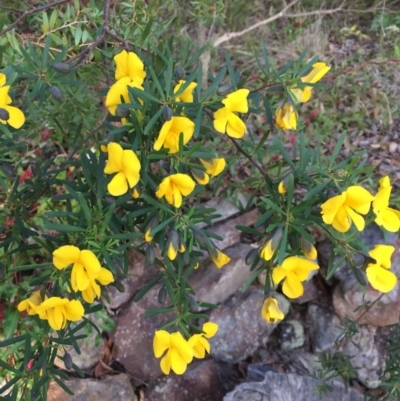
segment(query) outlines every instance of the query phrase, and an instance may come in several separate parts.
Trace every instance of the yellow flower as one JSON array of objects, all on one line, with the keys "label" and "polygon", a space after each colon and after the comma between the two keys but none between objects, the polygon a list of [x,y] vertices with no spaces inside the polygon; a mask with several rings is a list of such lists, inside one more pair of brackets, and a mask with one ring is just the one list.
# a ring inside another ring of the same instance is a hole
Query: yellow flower
[{"label": "yellow flower", "polygon": [[396,285],[398,280],[396,276],[391,272],[389,270],[391,266],[391,257],[395,249],[394,246],[378,244],[369,253],[370,257],[374,259],[376,263],[369,263],[366,272],[367,277],[369,282],[373,288],[384,293],[387,293],[394,289]]},{"label": "yellow flower", "polygon": [[376,215],[375,222],[377,225],[382,226],[388,231],[393,232],[399,231],[400,227],[400,211],[390,208],[389,205],[390,196],[392,188],[389,177],[385,176],[379,180],[380,186],[378,191],[372,204],[373,210]]},{"label": "yellow flower", "polygon": [[5,86],[6,80],[6,75],[1,73],[0,74],[0,109],[3,109],[7,115],[8,118],[4,120],[0,118],[0,123],[5,124],[9,124],[12,128],[18,129],[24,124],[25,120],[25,116],[23,112],[19,109],[13,106],[11,106],[12,100],[8,93],[10,88],[10,85]]},{"label": "yellow flower", "polygon": [[182,203],[182,196],[187,196],[193,191],[195,187],[195,183],[192,178],[185,174],[178,173],[169,176],[163,179],[158,188],[156,195],[159,199],[165,196],[166,201],[177,208],[181,207]]},{"label": "yellow flower", "polygon": [[131,150],[125,150],[117,143],[112,142],[107,145],[108,153],[108,160],[104,170],[104,174],[110,174],[117,173],[112,179],[108,185],[107,188],[111,195],[116,196],[125,194],[129,189],[134,187],[138,182],[140,178],[140,173],[141,165],[139,160],[135,153]]},{"label": "yellow flower", "polygon": [[40,290],[38,291],[33,292],[29,298],[20,302],[17,307],[18,311],[22,312],[26,310],[29,315],[34,315],[38,312],[36,312],[37,307],[41,304],[42,300],[40,293]]},{"label": "yellow flower", "polygon": [[364,215],[368,213],[372,202],[374,198],[368,191],[360,186],[351,186],[340,195],[335,196],[329,199],[323,204],[321,206],[322,219],[327,224],[331,224],[338,232],[347,232],[350,228],[353,221],[358,231],[362,231],[365,226],[364,218],[360,214]]},{"label": "yellow flower", "polygon": [[60,330],[66,326],[67,321],[78,321],[83,317],[84,313],[84,309],[80,301],[76,300],[69,300],[65,298],[51,297],[40,304],[37,308],[37,313],[42,320],[47,320],[51,328],[55,330]]},{"label": "yellow flower", "polygon": [[142,85],[144,80],[146,76],[144,69],[144,64],[136,54],[132,52],[128,52],[125,50],[114,56],[114,60],[116,64],[115,80],[119,80],[126,77],[129,77],[131,81],[138,85]]},{"label": "yellow flower", "polygon": [[216,248],[211,252],[209,252],[209,254],[215,265],[219,268],[221,268],[231,261],[230,257],[225,254],[222,252],[217,248]]},{"label": "yellow flower", "polygon": [[265,301],[261,310],[261,314],[267,323],[276,323],[281,320],[283,320],[285,316],[284,314],[279,308],[277,299],[273,298],[274,297],[270,297],[265,300]]},{"label": "yellow flower", "polygon": [[283,261],[282,266],[278,266],[273,269],[272,275],[272,279],[275,285],[278,285],[284,279],[282,290],[285,295],[290,298],[297,298],[303,295],[304,289],[301,282],[307,279],[311,271],[319,269],[318,265],[308,260],[296,256],[292,256],[287,258]]},{"label": "yellow flower", "polygon": [[173,154],[179,152],[179,142],[180,134],[183,133],[183,145],[187,144],[193,136],[195,124],[191,120],[186,117],[172,117],[169,121],[165,121],[162,127],[158,137],[154,145],[154,150],[158,151],[163,147],[169,149],[169,154]]},{"label": "yellow flower", "polygon": [[297,112],[291,103],[287,102],[286,102],[281,106],[277,108],[275,116],[276,118],[276,125],[280,128],[284,130],[288,130],[291,129],[295,130],[297,127]]},{"label": "yellow flower", "polygon": [[280,243],[280,241],[282,237],[283,231],[281,227],[278,227],[271,232],[267,238],[267,240],[263,246],[260,253],[261,258],[262,258],[267,261],[271,260],[274,254]]},{"label": "yellow flower", "polygon": [[122,97],[125,103],[130,103],[129,93],[128,90],[128,86],[137,88],[143,90],[143,87],[134,82],[133,83],[129,77],[124,77],[119,80],[111,86],[106,96],[105,105],[109,109],[110,114],[115,115],[116,110],[118,106],[122,103],[121,98]]},{"label": "yellow flower", "polygon": [[[312,65],[312,69],[308,75],[301,78],[302,83],[316,83],[325,76],[328,71],[332,68],[328,66],[323,62],[318,62]],[[310,100],[312,93],[312,87],[307,86],[302,89],[296,87],[291,89],[290,90],[294,97],[295,101],[300,102],[306,102]]]},{"label": "yellow flower", "polygon": [[200,161],[206,169],[206,173],[214,177],[220,174],[224,169],[226,165],[226,162],[224,158],[214,158],[212,159],[200,159]]},{"label": "yellow flower", "polygon": [[140,193],[137,187],[137,186],[133,188],[132,192],[132,196],[134,199],[138,199],[140,197]]},{"label": "yellow flower", "polygon": [[102,285],[107,285],[115,281],[112,273],[108,270],[102,267],[99,272],[95,274],[89,271],[88,270],[88,275],[90,280],[90,284],[86,289],[82,291],[82,296],[85,301],[89,303],[93,303],[96,298],[100,298],[101,294],[101,289],[99,283]]},{"label": "yellow flower", "polygon": [[71,286],[74,291],[84,291],[91,285],[91,281],[99,275],[102,268],[98,259],[92,251],[88,250],[80,250],[78,247],[70,245],[66,245],[60,247],[53,252],[53,263],[57,269],[62,270],[66,268],[70,265],[73,265],[71,276]]},{"label": "yellow flower", "polygon": [[181,375],[186,371],[188,365],[193,359],[193,350],[189,343],[185,340],[180,332],[176,332],[171,334],[164,330],[159,330],[155,332],[153,340],[153,349],[155,357],[160,358],[166,350],[167,352],[161,360],[160,363],[160,367],[163,373],[169,375],[171,368],[176,374]]},{"label": "yellow flower", "polygon": [[205,357],[205,352],[210,353],[210,345],[207,339],[213,337],[217,333],[218,329],[218,325],[212,322],[208,322],[202,325],[202,330],[204,333],[192,335],[188,342],[191,347],[192,347],[193,351],[193,356],[196,358],[201,359]]},{"label": "yellow flower", "polygon": [[[191,82],[185,90],[179,94],[177,98],[174,100],[179,101],[180,101],[188,103],[192,103],[193,101],[193,90],[197,87],[197,83],[193,82]],[[179,83],[174,87],[173,94],[177,93],[180,89],[186,82],[185,80],[179,80]]]},{"label": "yellow flower", "polygon": [[192,168],[191,171],[192,174],[196,181],[201,185],[207,185],[209,182],[209,175],[205,172],[204,171]]},{"label": "yellow flower", "polygon": [[250,91],[246,89],[241,89],[229,94],[222,102],[225,106],[218,110],[214,114],[214,127],[217,132],[223,133],[227,133],[228,136],[235,138],[241,138],[246,132],[246,124],[233,112],[248,113],[248,104],[247,97]]},{"label": "yellow flower", "polygon": [[131,52],[126,52],[125,50],[113,57],[117,65],[115,76],[117,82],[111,86],[107,94],[105,104],[111,114],[115,116],[115,111],[118,105],[121,104],[121,95],[125,103],[130,103],[128,90],[128,86],[135,87],[143,90],[142,84],[146,76],[143,63],[135,53]]},{"label": "yellow flower", "polygon": [[287,186],[285,184],[284,180],[283,180],[279,182],[278,189],[279,194],[285,194],[287,191]]},{"label": "yellow flower", "polygon": [[313,244],[303,237],[302,236],[300,240],[301,244],[301,247],[304,254],[308,259],[315,260],[317,257],[317,251]]}]

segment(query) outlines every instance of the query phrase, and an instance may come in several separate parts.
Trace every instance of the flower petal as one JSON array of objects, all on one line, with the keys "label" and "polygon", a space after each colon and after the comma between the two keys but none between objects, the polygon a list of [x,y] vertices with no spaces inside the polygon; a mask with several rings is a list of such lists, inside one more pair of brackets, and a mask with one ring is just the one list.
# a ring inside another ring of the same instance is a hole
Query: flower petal
[{"label": "flower petal", "polygon": [[83,306],[79,300],[70,300],[69,303],[64,306],[65,316],[67,320],[72,321],[76,321],[81,320],[84,314],[84,310]]},{"label": "flower petal", "polygon": [[179,190],[182,194],[182,195],[186,196],[190,194],[194,189],[195,187],[195,183],[193,179],[189,176],[186,174],[178,174],[171,175],[170,178],[173,183]]},{"label": "flower petal", "polygon": [[7,123],[11,126],[16,129],[19,129],[25,122],[25,116],[23,112],[19,109],[18,108],[13,106],[4,105],[1,107],[8,111],[9,115],[9,120],[8,118]]},{"label": "flower petal", "polygon": [[350,207],[346,205],[344,205],[346,211],[348,215],[351,219],[355,225],[358,231],[363,231],[365,227],[365,221],[363,217],[357,213]]},{"label": "flower petal", "polygon": [[370,194],[367,190],[360,186],[350,186],[346,191],[346,199],[345,204],[353,209],[357,212],[364,215],[368,213],[370,209],[371,203],[374,199],[374,196]]},{"label": "flower petal", "polygon": [[389,269],[391,266],[391,257],[395,250],[395,247],[391,245],[379,244],[377,244],[373,249],[369,251],[369,255],[374,259],[376,260],[377,264],[381,266],[386,269]]},{"label": "flower petal", "polygon": [[288,273],[283,283],[282,290],[285,295],[290,298],[297,298],[303,295],[304,291],[303,285],[302,284],[294,273]]},{"label": "flower petal", "polygon": [[398,280],[396,276],[390,271],[376,264],[370,264],[366,270],[366,274],[369,282],[373,288],[383,293],[387,293],[394,289],[396,285]]},{"label": "flower petal", "polygon": [[217,324],[213,322],[207,322],[203,324],[202,329],[205,333],[204,335],[207,339],[208,338],[214,337],[218,330],[218,324]]},{"label": "flower petal", "polygon": [[249,95],[250,91],[247,89],[240,89],[233,92],[226,96],[226,98],[221,102],[232,112],[247,113],[248,111],[248,103],[247,96]]},{"label": "flower petal", "polygon": [[114,282],[114,278],[112,272],[102,267],[99,272],[96,278],[97,281],[102,285],[107,285],[113,282]]},{"label": "flower petal", "polygon": [[53,263],[58,270],[64,269],[70,265],[79,262],[80,250],[78,247],[71,245],[65,245],[56,249],[53,253]]},{"label": "flower petal", "polygon": [[130,188],[134,187],[138,182],[140,178],[139,172],[141,168],[140,162],[136,154],[131,150],[124,150],[122,158],[122,171],[125,175],[125,176],[128,181]]},{"label": "flower petal", "polygon": [[88,272],[99,273],[101,268],[100,262],[99,261],[97,257],[92,251],[88,250],[82,250],[80,253],[80,262],[85,268]]},{"label": "flower petal", "polygon": [[122,172],[120,172],[114,176],[107,186],[107,188],[109,192],[112,196],[117,196],[124,195],[128,190],[129,189],[127,180],[125,174]]},{"label": "flower petal", "polygon": [[230,113],[228,117],[227,125],[226,127],[226,131],[227,135],[233,138],[242,138],[246,132],[246,126],[244,122],[238,116],[233,113]]},{"label": "flower petal", "polygon": [[153,344],[153,349],[155,357],[158,358],[162,356],[166,349],[167,350],[171,345],[171,334],[164,330],[158,330],[154,333]]},{"label": "flower petal", "polygon": [[106,174],[111,174],[121,172],[122,170],[123,148],[118,143],[112,142],[107,145],[108,156],[108,160],[104,170],[105,175]]},{"label": "flower petal", "polygon": [[343,194],[332,197],[325,202],[321,205],[321,212],[323,221],[327,224],[332,224],[332,223],[335,218],[337,213],[344,203],[346,199],[346,193],[341,193]]}]

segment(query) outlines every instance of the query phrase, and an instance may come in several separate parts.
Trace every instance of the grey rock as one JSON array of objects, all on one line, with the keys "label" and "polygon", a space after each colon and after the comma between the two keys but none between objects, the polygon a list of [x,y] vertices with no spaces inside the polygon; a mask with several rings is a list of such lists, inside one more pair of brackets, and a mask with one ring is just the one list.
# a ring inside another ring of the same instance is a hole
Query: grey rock
[{"label": "grey rock", "polygon": [[266,372],[264,382],[253,382],[240,384],[235,390],[229,393],[224,397],[224,401],[320,401],[322,400],[327,401],[364,401],[364,396],[356,390],[346,388],[342,383],[334,381],[330,383],[333,387],[333,391],[321,397],[313,391],[319,382],[311,377],[305,376],[301,376],[294,374],[290,374]]},{"label": "grey rock", "polygon": [[380,378],[383,374],[385,369],[385,354],[380,347],[379,338],[376,327],[375,326],[360,326],[358,333],[353,336],[351,340],[344,344],[338,349],[343,352],[343,353],[352,357],[350,362],[353,367],[358,379],[366,386],[370,388],[377,388],[381,383]]},{"label": "grey rock", "polygon": [[342,332],[339,328],[341,324],[340,320],[335,314],[332,308],[323,307],[312,304],[308,306],[307,315],[308,326],[311,339],[311,344],[315,353],[334,349],[334,344]]},{"label": "grey rock", "polygon": [[[278,324],[267,324],[261,315],[261,308],[264,297],[262,289],[251,287],[244,293],[239,293],[235,295],[218,309],[214,310],[210,313],[210,320],[218,324],[219,328],[217,335],[210,339],[211,349],[211,355],[218,360],[232,363],[236,363],[250,355],[259,347],[267,342],[269,336]],[[277,293],[276,297],[278,300],[280,308],[286,316],[290,305],[286,298]]]},{"label": "grey rock", "polygon": [[151,401],[222,401],[223,397],[222,386],[214,361],[210,359],[203,361],[195,361],[190,364],[186,372],[182,375],[171,374],[167,376],[163,376],[152,383],[146,390],[146,400]]},{"label": "grey rock", "polygon": [[232,259],[228,264],[219,269],[215,265],[211,260],[194,271],[189,281],[196,293],[196,299],[209,303],[218,304],[223,302],[241,288],[252,275],[249,267],[245,263],[245,258],[248,252],[252,249],[249,245],[239,243],[223,251]]},{"label": "grey rock", "polygon": [[107,376],[104,380],[82,379],[74,379],[64,382],[74,393],[74,395],[70,395],[63,390],[63,389],[53,381],[50,385],[47,398],[48,401],[108,401],[112,400],[125,401],[137,401],[137,398],[132,387],[128,376],[124,374],[120,374],[115,376]]},{"label": "grey rock", "polygon": [[289,320],[281,323],[279,328],[280,332],[280,343],[282,351],[289,351],[303,346],[305,341],[304,328],[300,322],[296,320]]}]

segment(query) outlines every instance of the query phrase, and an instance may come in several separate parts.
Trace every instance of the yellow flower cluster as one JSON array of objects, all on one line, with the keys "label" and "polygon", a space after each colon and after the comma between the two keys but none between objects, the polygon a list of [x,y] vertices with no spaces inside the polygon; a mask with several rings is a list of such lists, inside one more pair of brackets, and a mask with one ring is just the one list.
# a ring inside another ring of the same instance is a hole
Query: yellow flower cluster
[{"label": "yellow flower cluster", "polygon": [[365,222],[362,216],[368,214],[372,204],[373,211],[376,216],[375,221],[379,226],[383,226],[387,231],[396,232],[400,229],[400,211],[389,207],[390,196],[392,188],[389,177],[385,176],[379,181],[380,185],[378,192],[375,197],[361,186],[351,186],[340,194],[329,199],[321,205],[322,220],[327,224],[331,224],[338,232],[348,232],[353,222],[358,231],[362,231],[365,227]]},{"label": "yellow flower cluster", "polygon": [[89,250],[80,250],[78,247],[70,245],[66,245],[56,249],[53,253],[53,263],[57,269],[62,270],[72,265],[71,276],[71,286],[73,291],[81,291],[83,299],[89,303],[93,303],[96,298],[100,298],[101,290],[99,283],[102,285],[107,285],[115,281],[111,272],[101,266],[99,261],[95,254]]},{"label": "yellow flower cluster", "polygon": [[[294,106],[294,102],[299,103],[303,103],[310,100],[312,93],[312,86],[305,86],[301,88],[296,86],[289,89],[291,99],[286,100],[281,106],[277,108],[275,116],[276,118],[276,125],[284,130],[295,129],[297,128],[297,112]],[[301,82],[305,84],[309,83],[313,84],[318,82],[331,68],[322,62],[318,62],[312,65],[312,69],[309,74],[300,78]]]},{"label": "yellow flower cluster", "polygon": [[212,322],[208,322],[203,325],[202,329],[203,333],[192,335],[187,341],[180,332],[170,333],[164,330],[159,330],[155,332],[153,343],[153,349],[155,357],[158,358],[162,357],[160,363],[160,367],[163,373],[167,375],[172,371],[179,375],[183,374],[186,370],[189,363],[195,358],[202,359],[206,356],[206,352],[210,354],[210,345],[207,339],[212,337],[218,332],[218,325]]},{"label": "yellow flower cluster", "polygon": [[20,312],[25,311],[26,310],[29,315],[38,315],[40,319],[47,320],[51,328],[55,330],[64,329],[68,321],[79,321],[84,316],[84,308],[79,300],[70,300],[66,298],[54,297],[42,299],[39,291],[35,291],[28,299],[20,302],[17,307]]}]

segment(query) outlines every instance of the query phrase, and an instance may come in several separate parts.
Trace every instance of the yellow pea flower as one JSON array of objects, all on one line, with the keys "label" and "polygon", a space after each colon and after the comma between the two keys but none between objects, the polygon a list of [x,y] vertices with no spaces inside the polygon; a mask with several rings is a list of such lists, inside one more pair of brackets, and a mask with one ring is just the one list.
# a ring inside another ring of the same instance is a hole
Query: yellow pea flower
[{"label": "yellow pea flower", "polygon": [[390,180],[388,176],[383,177],[379,180],[380,187],[374,199],[372,204],[373,210],[376,215],[375,222],[377,225],[382,226],[388,231],[393,232],[398,232],[400,228],[400,211],[390,208],[389,204],[392,187],[390,184]]},{"label": "yellow pea flower", "polygon": [[176,374],[181,375],[186,371],[188,365],[193,359],[193,349],[179,331],[171,334],[164,330],[159,330],[155,332],[153,340],[153,349],[155,357],[159,358],[167,351],[166,353],[160,362],[160,368],[164,374],[168,375],[172,369]]},{"label": "yellow pea flower", "polygon": [[278,300],[272,297],[268,297],[265,301],[261,310],[261,314],[264,319],[267,323],[276,323],[284,319],[285,316],[284,313],[279,309]]},{"label": "yellow pea flower", "polygon": [[311,272],[311,271],[320,269],[318,265],[310,261],[297,256],[292,256],[287,258],[283,261],[282,266],[278,266],[273,269],[272,275],[272,279],[275,285],[278,285],[284,279],[282,290],[285,295],[290,298],[297,298],[303,295],[304,291],[302,281],[306,280]]},{"label": "yellow pea flower", "polygon": [[214,113],[214,127],[217,132],[224,133],[233,138],[242,138],[246,132],[246,124],[233,112],[248,113],[248,104],[247,97],[250,91],[246,89],[241,89],[227,95],[222,101],[225,107],[223,107]]},{"label": "yellow pea flower", "polygon": [[144,70],[144,64],[137,55],[133,52],[128,52],[125,50],[114,56],[114,60],[116,64],[115,78],[117,81],[123,78],[129,77],[130,80],[136,84],[141,86],[146,76],[146,72]]},{"label": "yellow pea flower", "polygon": [[40,290],[36,291],[34,291],[29,298],[20,302],[17,307],[18,311],[22,312],[26,310],[29,316],[30,315],[34,315],[37,313],[36,310],[38,306],[42,303],[42,299],[40,294]]},{"label": "yellow pea flower", "polygon": [[276,125],[283,130],[287,130],[291,129],[295,130],[297,127],[297,111],[290,102],[285,102],[282,106],[278,107],[275,114],[276,120]]},{"label": "yellow pea flower", "polygon": [[131,150],[125,150],[117,143],[112,142],[107,145],[108,155],[108,160],[104,170],[104,174],[110,174],[117,173],[112,179],[108,185],[107,188],[111,195],[116,196],[125,194],[129,189],[134,187],[138,182],[140,178],[140,173],[141,165],[139,160],[135,153]]},{"label": "yellow pea flower", "polygon": [[[188,103],[192,103],[193,101],[193,90],[197,87],[197,83],[193,82],[191,82],[185,90],[178,95],[175,100],[184,102]],[[173,94],[177,93],[186,82],[185,80],[179,80],[178,84],[174,87]]]},{"label": "yellow pea flower", "polygon": [[215,248],[211,253],[209,250],[209,254],[214,263],[217,267],[217,268],[221,268],[230,262],[231,258],[227,255],[222,252],[217,248]]},{"label": "yellow pea flower", "polygon": [[192,347],[193,351],[193,355],[195,358],[202,359],[206,356],[206,350],[209,355],[210,351],[210,345],[207,339],[213,337],[217,333],[218,329],[218,325],[213,322],[208,322],[202,325],[202,330],[204,333],[192,335],[188,342],[191,347]]},{"label": "yellow pea flower", "polygon": [[375,198],[368,191],[360,186],[351,186],[340,195],[334,196],[321,205],[322,220],[327,224],[331,224],[338,232],[347,232],[350,228],[353,222],[358,231],[362,231],[366,225],[364,219],[360,214],[364,215],[368,213],[372,202]]},{"label": "yellow pea flower", "polygon": [[108,270],[102,267],[98,273],[94,274],[89,271],[88,274],[90,281],[90,283],[86,289],[82,291],[82,296],[85,301],[89,303],[94,303],[95,298],[99,299],[101,295],[101,289],[99,283],[102,285],[107,285],[115,281],[112,273]]},{"label": "yellow pea flower", "polygon": [[384,293],[387,293],[394,289],[396,285],[398,280],[394,273],[390,272],[389,270],[391,266],[391,257],[395,249],[394,246],[378,244],[370,252],[369,250],[369,255],[374,259],[376,263],[372,262],[368,264],[366,271],[367,278],[369,282],[373,288]]},{"label": "yellow pea flower", "polygon": [[[309,74],[301,78],[302,83],[316,83],[325,76],[327,72],[332,68],[328,66],[323,62],[318,62],[313,64],[312,69]],[[298,88],[294,88],[290,89],[290,90],[294,97],[296,102],[306,102],[310,100],[312,93],[312,87],[307,86],[302,89]]]},{"label": "yellow pea flower", "polygon": [[60,330],[66,326],[67,321],[79,321],[83,317],[84,313],[84,309],[80,301],[76,300],[71,300],[71,301],[66,298],[55,297],[51,297],[40,304],[37,308],[37,313],[42,320],[47,320],[51,328],[55,330]]},{"label": "yellow pea flower", "polygon": [[158,188],[156,195],[159,198],[165,197],[166,201],[177,208],[181,207],[182,203],[182,196],[187,196],[193,191],[195,187],[195,183],[192,178],[185,174],[178,173],[169,176],[163,179]]},{"label": "yellow pea flower", "polygon": [[83,291],[90,285],[91,277],[95,277],[100,272],[101,268],[100,262],[94,253],[89,250],[81,250],[77,247],[72,245],[66,245],[60,247],[53,252],[53,263],[57,269],[62,270],[73,264],[71,275],[71,286],[74,291]]},{"label": "yellow pea flower", "polygon": [[207,185],[209,182],[210,177],[209,176],[206,172],[197,169],[191,168],[190,170],[193,176],[197,182],[201,185]]},{"label": "yellow pea flower", "polygon": [[17,107],[11,106],[12,100],[8,93],[9,93],[10,85],[5,86],[6,80],[6,75],[1,73],[0,74],[0,109],[3,109],[7,115],[8,119],[0,119],[0,123],[7,124],[16,129],[19,129],[25,122],[25,116],[23,112],[19,109]]},{"label": "yellow pea flower", "polygon": [[169,260],[175,260],[176,257],[180,247],[179,244],[179,235],[177,231],[173,229],[172,229],[169,234],[166,243],[167,257],[168,255]]},{"label": "yellow pea flower", "polygon": [[154,145],[154,150],[159,151],[161,147],[169,149],[169,154],[173,154],[179,152],[179,142],[180,134],[183,133],[183,145],[187,144],[193,136],[195,125],[189,118],[185,117],[173,117],[169,120],[164,122],[158,137]]},{"label": "yellow pea flower", "polygon": [[278,227],[271,232],[267,238],[267,239],[264,245],[262,246],[260,254],[261,258],[262,258],[267,261],[271,260],[274,254],[280,243],[280,241],[282,237],[283,231],[281,227]]},{"label": "yellow pea flower", "polygon": [[202,164],[206,169],[206,173],[214,177],[220,174],[224,169],[226,165],[226,162],[224,158],[215,158],[211,159],[199,159]]}]

